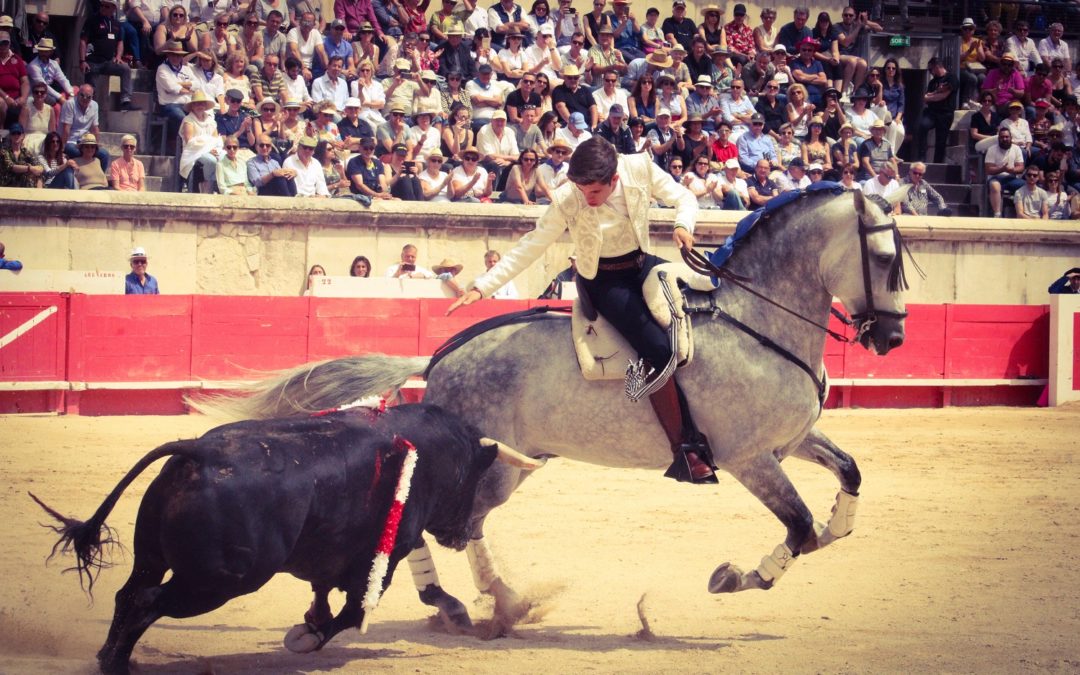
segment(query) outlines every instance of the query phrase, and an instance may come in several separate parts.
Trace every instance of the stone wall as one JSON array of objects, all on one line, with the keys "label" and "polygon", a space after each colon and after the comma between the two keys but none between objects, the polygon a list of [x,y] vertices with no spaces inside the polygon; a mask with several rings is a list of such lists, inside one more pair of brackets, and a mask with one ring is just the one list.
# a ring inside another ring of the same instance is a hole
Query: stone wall
[{"label": "stone wall", "polygon": [[[483,271],[483,253],[490,248],[505,251],[532,227],[542,208],[494,204],[441,204],[381,202],[368,209],[346,200],[315,200],[159,193],[130,194],[104,191],[88,193],[0,188],[0,236],[10,257],[20,259],[29,270],[128,270],[127,254],[134,245],[147,248],[151,270],[165,293],[287,296],[301,294],[310,265],[322,264],[330,275],[346,275],[354,255],[371,258],[377,275],[397,261],[402,246],[410,242],[418,247],[420,264],[430,267],[444,258],[455,258],[465,266],[461,278],[467,282]],[[1047,286],[1067,268],[1080,264],[1080,230],[1074,221],[1055,222],[990,219],[899,217],[900,228],[927,277],[922,281],[909,265],[910,302],[924,303],[1045,304]],[[566,264],[573,245],[567,235],[515,282],[524,297],[535,297]],[[742,214],[722,211],[702,211],[697,236],[701,245],[720,244]],[[653,245],[660,256],[675,257],[670,243],[671,210],[653,210]]]}]

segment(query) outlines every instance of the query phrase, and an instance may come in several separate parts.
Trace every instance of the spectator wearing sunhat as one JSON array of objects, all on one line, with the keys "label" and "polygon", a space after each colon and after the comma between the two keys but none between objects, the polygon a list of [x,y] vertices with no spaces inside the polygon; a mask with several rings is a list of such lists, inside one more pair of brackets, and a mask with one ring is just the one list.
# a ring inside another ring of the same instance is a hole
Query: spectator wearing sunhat
[{"label": "spectator wearing sunhat", "polygon": [[405,144],[410,151],[414,144],[410,134],[410,128],[406,121],[406,108],[399,106],[392,107],[388,114],[389,121],[377,128],[375,135],[377,143],[377,154],[384,162],[388,161],[389,157],[395,144]]},{"label": "spectator wearing sunhat", "polygon": [[628,68],[627,62],[620,51],[614,47],[614,33],[610,23],[605,22],[599,29],[598,43],[589,50],[588,57],[591,64],[591,73],[593,82],[601,81],[603,77],[609,73],[614,74],[617,79],[627,72]]},{"label": "spectator wearing sunhat", "polygon": [[822,62],[815,57],[821,44],[812,37],[806,37],[798,43],[798,57],[790,63],[791,70],[794,81],[801,84],[807,88],[809,102],[818,107],[822,107],[824,91],[830,84]]},{"label": "spectator wearing sunhat", "polygon": [[148,273],[148,257],[146,251],[143,247],[134,247],[129,256],[129,264],[132,271],[125,277],[125,295],[159,295],[159,287],[156,278]]},{"label": "spectator wearing sunhat", "polygon": [[475,146],[469,146],[462,151],[463,163],[452,170],[450,196],[453,201],[472,202],[478,202],[489,199],[494,187],[495,175],[488,172],[479,164],[480,152]]},{"label": "spectator wearing sunhat", "polygon": [[992,91],[995,95],[995,102],[998,107],[999,114],[1005,115],[1005,108],[1011,100],[1021,100],[1025,93],[1026,80],[1024,76],[1017,68],[1016,56],[1009,52],[1005,52],[1001,57],[998,67],[990,70],[981,86],[982,91]]},{"label": "spectator wearing sunhat", "polygon": [[643,59],[637,59],[629,63],[628,70],[621,83],[623,88],[630,91],[634,90],[639,80],[648,75],[652,75],[655,89],[655,80],[663,70],[672,66],[672,60],[665,50],[651,52]]},{"label": "spectator wearing sunhat", "polygon": [[94,134],[84,134],[78,142],[79,155],[73,159],[75,163],[74,173],[77,186],[79,190],[107,190],[109,186],[106,171],[99,159],[95,156],[99,148],[98,140]]},{"label": "spectator wearing sunhat", "polygon": [[368,123],[360,117],[362,103],[358,97],[351,97],[346,100],[342,117],[337,126],[343,144],[343,149],[349,152],[359,152],[360,138],[374,138],[374,131]]},{"label": "spectator wearing sunhat", "polygon": [[715,92],[712,79],[709,75],[704,74],[699,76],[694,85],[694,90],[686,98],[686,108],[687,116],[698,115],[704,123],[704,129],[708,132],[713,132],[716,122],[722,118],[723,110],[720,99]]},{"label": "spectator wearing sunhat", "polygon": [[187,52],[179,41],[168,41],[160,51],[166,59],[156,69],[155,82],[160,115],[168,119],[167,135],[170,137],[175,135],[185,115],[184,107],[189,103],[196,84],[194,72],[189,64],[184,61]]},{"label": "spectator wearing sunhat", "polygon": [[1007,108],[1007,116],[1002,121],[1000,126],[1008,128],[1011,132],[1013,145],[1019,146],[1027,159],[1030,153],[1033,141],[1033,137],[1029,123],[1024,117],[1024,105],[1018,101],[1012,101]]},{"label": "spectator wearing sunhat", "polygon": [[599,115],[593,94],[588,87],[582,86],[581,80],[582,74],[576,65],[568,64],[563,67],[562,74],[563,82],[552,90],[552,100],[554,109],[558,114],[563,124],[568,124],[573,113],[579,113],[586,122],[588,128],[593,128],[599,122]]},{"label": "spectator wearing sunhat", "polygon": [[138,109],[131,103],[133,89],[132,84],[131,69],[123,60],[124,49],[121,25],[116,17],[117,7],[117,0],[100,0],[100,10],[85,22],[80,36],[79,53],[79,67],[83,74],[86,82],[91,82],[93,78],[100,74],[119,76],[121,81],[121,110],[125,111]]},{"label": "spectator wearing sunhat", "polygon": [[465,31],[462,25],[456,21],[447,32],[447,40],[443,47],[439,59],[438,74],[445,78],[450,73],[456,71],[462,74],[464,81],[470,81],[475,78],[477,65],[471,55],[469,44],[464,39]]},{"label": "spectator wearing sunhat", "polygon": [[314,152],[318,144],[318,140],[311,136],[304,136],[297,142],[297,153],[286,158],[283,168],[290,169],[296,172],[295,180],[296,190],[296,196],[301,197],[326,198],[330,196],[323,169],[319,162],[314,159]]},{"label": "spectator wearing sunhat", "polygon": [[51,105],[61,103],[75,96],[75,90],[60,65],[59,61],[54,58],[56,51],[54,39],[50,37],[42,37],[33,48],[35,57],[26,64],[28,78],[31,85],[39,82],[46,85],[46,102]]},{"label": "spectator wearing sunhat", "polygon": [[619,104],[614,104],[609,108],[607,118],[599,124],[595,130],[595,135],[599,136],[613,144],[619,154],[634,154],[637,148],[629,128],[625,123],[626,115],[624,108]]},{"label": "spectator wearing sunhat", "polygon": [[426,155],[423,168],[418,175],[425,201],[432,202],[450,202],[449,192],[450,174],[442,169],[446,160],[440,149],[435,149]]},{"label": "spectator wearing sunhat", "polygon": [[672,111],[666,107],[661,107],[658,102],[658,107],[656,112],[655,125],[646,133],[655,162],[666,169],[673,155],[682,153],[685,149],[685,140],[681,129],[672,125]]},{"label": "spectator wearing sunhat", "polygon": [[745,210],[749,208],[750,200],[747,182],[740,175],[741,169],[737,158],[730,158],[722,163],[723,169],[718,178],[714,194],[718,204],[725,210]]},{"label": "spectator wearing sunhat", "polygon": [[858,154],[862,175],[872,178],[887,165],[891,170],[891,175],[896,176],[898,169],[898,161],[892,146],[885,137],[885,125],[882,120],[878,119],[872,123],[870,128],[871,136],[859,146]]},{"label": "spectator wearing sunhat", "polygon": [[563,139],[555,138],[547,149],[547,160],[541,163],[537,170],[538,180],[544,183],[545,191],[550,194],[557,188],[567,182],[568,161],[573,149]]},{"label": "spectator wearing sunhat", "polygon": [[[215,192],[216,163],[218,158],[224,155],[218,121],[210,111],[215,104],[204,91],[199,90],[194,93],[188,106],[188,114],[181,123],[180,132],[182,147],[179,165],[180,176],[188,181],[189,191],[211,193]],[[243,94],[234,90],[229,90],[242,99]],[[232,107],[239,109],[238,101]]]},{"label": "spectator wearing sunhat", "polygon": [[445,258],[438,264],[432,267],[432,271],[436,277],[443,282],[456,297],[461,297],[464,293],[464,291],[457,282],[455,277],[461,273],[464,266],[452,258]]}]

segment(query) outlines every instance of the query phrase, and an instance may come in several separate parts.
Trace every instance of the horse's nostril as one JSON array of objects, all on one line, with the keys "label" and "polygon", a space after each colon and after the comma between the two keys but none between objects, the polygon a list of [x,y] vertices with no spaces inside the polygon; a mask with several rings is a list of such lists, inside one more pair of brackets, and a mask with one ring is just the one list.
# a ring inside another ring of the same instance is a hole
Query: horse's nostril
[{"label": "horse's nostril", "polygon": [[894,334],[889,337],[888,345],[890,349],[894,349],[899,347],[903,344],[904,340],[903,336],[898,334]]}]

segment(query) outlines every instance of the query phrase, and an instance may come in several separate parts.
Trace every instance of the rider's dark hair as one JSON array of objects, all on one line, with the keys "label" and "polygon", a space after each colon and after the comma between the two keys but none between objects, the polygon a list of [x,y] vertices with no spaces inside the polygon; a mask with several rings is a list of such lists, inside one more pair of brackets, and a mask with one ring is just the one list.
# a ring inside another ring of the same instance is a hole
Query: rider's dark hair
[{"label": "rider's dark hair", "polygon": [[567,177],[572,182],[579,185],[588,185],[598,183],[610,183],[615,176],[618,164],[618,155],[614,146],[606,140],[598,136],[594,136],[578,145],[570,159]]}]

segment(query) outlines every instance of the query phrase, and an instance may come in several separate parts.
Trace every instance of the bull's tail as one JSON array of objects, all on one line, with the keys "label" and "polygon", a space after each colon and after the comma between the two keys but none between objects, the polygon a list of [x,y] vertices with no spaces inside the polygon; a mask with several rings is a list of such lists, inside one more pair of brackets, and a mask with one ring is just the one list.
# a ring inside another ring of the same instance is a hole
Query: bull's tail
[{"label": "bull's tail", "polygon": [[88,520],[84,522],[64,516],[47,505],[32,493],[27,494],[61,525],[43,525],[61,535],[49,556],[49,560],[58,553],[65,554],[73,552],[76,558],[75,566],[64,571],[78,571],[81,586],[90,594],[99,570],[111,566],[105,556],[105,549],[117,545],[112,529],[106,525],[105,521],[126,488],[151,464],[164,457],[175,455],[187,455],[190,441],[176,441],[160,446],[146,455],[125,475]]},{"label": "bull's tail", "polygon": [[228,394],[196,400],[188,399],[187,403],[199,412],[224,420],[267,419],[320,411],[338,407],[368,396],[383,396],[389,399],[394,397],[409,378],[423,373],[430,359],[426,357],[400,357],[372,354],[323,361],[283,371],[275,377]]}]

